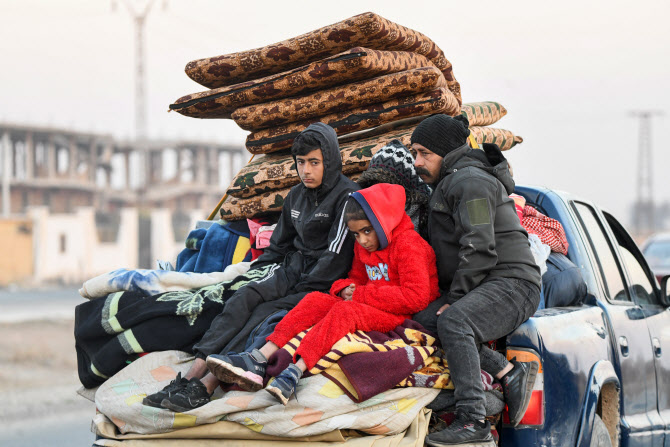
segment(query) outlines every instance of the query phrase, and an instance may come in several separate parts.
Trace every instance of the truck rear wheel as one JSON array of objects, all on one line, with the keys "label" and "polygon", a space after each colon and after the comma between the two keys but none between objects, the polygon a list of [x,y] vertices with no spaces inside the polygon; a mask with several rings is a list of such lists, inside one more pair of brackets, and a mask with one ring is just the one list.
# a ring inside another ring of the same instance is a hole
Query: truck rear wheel
[{"label": "truck rear wheel", "polygon": [[592,434],[591,438],[590,447],[612,447],[611,438],[606,426],[599,415],[597,413],[595,417]]}]

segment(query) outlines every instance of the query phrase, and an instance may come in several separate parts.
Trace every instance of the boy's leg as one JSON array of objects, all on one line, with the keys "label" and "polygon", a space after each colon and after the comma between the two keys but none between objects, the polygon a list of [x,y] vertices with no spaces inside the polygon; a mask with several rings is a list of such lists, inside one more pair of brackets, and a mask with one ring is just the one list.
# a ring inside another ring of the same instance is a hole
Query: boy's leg
[{"label": "boy's leg", "polygon": [[296,335],[305,330],[313,326],[323,319],[334,306],[343,301],[328,294],[317,292],[312,292],[306,296],[278,323],[273,332],[266,340],[270,341],[279,346],[283,346]]},{"label": "boy's leg", "polygon": [[211,355],[207,356],[207,366],[222,382],[235,383],[247,391],[256,391],[262,388],[263,380],[269,356],[276,351],[278,347],[284,345],[297,334],[312,326],[322,318],[332,306],[334,301],[341,301],[324,293],[314,292],[309,294],[277,324],[273,333],[267,337],[268,343],[259,350],[254,350],[249,353]]},{"label": "boy's leg", "polygon": [[194,347],[196,358],[205,359],[208,355],[220,353],[225,346],[231,341],[246,324],[255,308],[263,302],[270,301],[289,295],[293,287],[299,280],[302,267],[302,257],[296,254],[290,258],[290,264],[279,267],[270,275],[260,280],[251,282],[239,290],[227,300],[222,311],[213,321],[208,330]]},{"label": "boy's leg", "polygon": [[339,300],[330,310],[307,334],[296,351],[295,356],[304,359],[308,369],[313,368],[321,358],[329,352],[335,344],[343,337],[358,330],[367,331],[374,330],[382,332],[387,332],[397,327],[396,317],[388,313],[366,305],[349,301]]}]

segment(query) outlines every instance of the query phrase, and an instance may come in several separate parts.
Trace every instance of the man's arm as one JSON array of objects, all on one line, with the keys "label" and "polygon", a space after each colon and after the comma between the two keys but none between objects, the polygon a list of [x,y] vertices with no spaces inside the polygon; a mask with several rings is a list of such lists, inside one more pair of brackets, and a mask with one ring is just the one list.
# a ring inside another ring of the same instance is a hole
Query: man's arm
[{"label": "man's arm", "polygon": [[281,214],[271,237],[269,246],[265,248],[263,254],[256,260],[252,266],[254,268],[260,267],[274,263],[280,264],[288,252],[295,251],[294,242],[297,233],[290,217],[290,204],[292,200],[293,188],[287,196],[283,205]]},{"label": "man's arm", "polygon": [[483,179],[470,177],[461,180],[451,186],[448,201],[455,204],[454,219],[456,229],[461,235],[459,241],[460,247],[458,259],[458,266],[451,284],[448,296],[450,302],[462,297],[480,284],[497,263],[498,258],[496,250],[495,230],[494,230],[497,187],[495,183]]},{"label": "man's arm", "polygon": [[343,219],[344,209],[344,205],[348,197],[347,195],[343,195],[338,206],[339,211],[330,229],[328,236],[328,246],[321,255],[313,269],[308,274],[303,273],[299,282],[294,289],[299,292],[322,291],[327,293],[335,280],[345,277],[351,267],[353,256],[353,249],[354,239],[350,234],[347,226]]}]

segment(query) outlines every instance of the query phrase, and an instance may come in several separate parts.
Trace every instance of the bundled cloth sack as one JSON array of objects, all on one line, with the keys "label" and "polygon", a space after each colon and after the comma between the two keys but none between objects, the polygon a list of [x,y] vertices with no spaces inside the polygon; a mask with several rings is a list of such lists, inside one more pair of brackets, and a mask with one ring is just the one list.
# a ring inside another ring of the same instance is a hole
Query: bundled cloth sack
[{"label": "bundled cloth sack", "polygon": [[231,118],[234,110],[242,107],[317,91],[337,85],[377,77],[384,74],[399,72],[432,65],[425,57],[415,53],[396,51],[380,51],[367,48],[356,47],[339,54],[289,71],[242,83],[184,96],[170,105],[170,110],[174,110],[183,115],[198,118]]},{"label": "bundled cloth sack", "polygon": [[397,24],[371,12],[367,12],[342,21],[284,41],[251,50],[192,61],[187,64],[185,71],[191,79],[209,88],[216,88],[243,82],[286,71],[341,52],[354,47],[365,47],[373,49],[409,52],[424,56],[441,71],[447,82],[448,87],[461,104],[460,86],[454,76],[452,66],[440,48],[431,40],[421,33]]}]

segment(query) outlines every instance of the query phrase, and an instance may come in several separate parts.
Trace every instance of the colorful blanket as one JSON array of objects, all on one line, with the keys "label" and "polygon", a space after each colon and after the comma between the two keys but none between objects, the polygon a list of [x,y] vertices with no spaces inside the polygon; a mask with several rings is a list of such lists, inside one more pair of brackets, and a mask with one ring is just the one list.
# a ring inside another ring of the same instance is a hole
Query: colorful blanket
[{"label": "colorful blanket", "polygon": [[334,56],[285,72],[247,82],[184,96],[170,105],[170,110],[174,110],[183,115],[198,118],[230,118],[233,111],[238,108],[325,89],[337,85],[377,77],[384,74],[393,73],[432,65],[424,56],[414,53],[398,51],[379,51],[360,47],[356,47]]},{"label": "colorful blanket", "polygon": [[118,292],[80,304],[75,309],[75,344],[80,382],[87,388],[94,388],[126,366],[126,362],[142,353],[175,349],[191,352],[193,346],[209,328],[212,321],[222,310],[225,302],[234,292],[251,281],[262,278],[276,265],[272,264],[262,268],[252,269],[230,281],[215,284],[195,290],[169,292],[148,297],[139,292]]},{"label": "colorful blanket", "polygon": [[96,393],[95,400],[97,409],[113,422],[121,433],[162,433],[184,428],[224,421],[232,421],[243,425],[257,433],[285,437],[313,436],[341,429],[353,429],[379,435],[392,435],[404,431],[423,410],[438,394],[440,390],[425,388],[396,388],[377,395],[365,402],[355,403],[343,391],[322,374],[300,380],[294,398],[285,406],[264,390],[253,393],[241,391],[231,391],[224,394],[218,388],[214,395],[215,399],[208,404],[186,413],[175,413],[171,411],[142,405],[143,397],[162,389],[179,372],[186,373],[194,357],[183,352],[168,351],[152,353],[137,360],[105,382]]},{"label": "colorful blanket", "polygon": [[328,26],[279,42],[256,49],[192,61],[187,64],[185,71],[190,78],[210,89],[247,81],[294,68],[357,46],[375,49],[413,52],[424,56],[443,73],[449,88],[461,104],[460,86],[454,76],[452,66],[440,48],[430,39],[421,33],[397,24],[371,12],[366,12]]},{"label": "colorful blanket", "polygon": [[104,297],[112,293],[124,291],[135,292],[148,296],[169,292],[197,289],[207,286],[231,280],[247,272],[251,264],[249,261],[229,265],[223,272],[201,273],[138,269],[120,269],[100,275],[84,282],[79,292],[82,297],[89,299]]},{"label": "colorful blanket", "polygon": [[[358,331],[344,337],[310,370],[308,374],[322,374],[330,379],[355,402],[360,402],[395,387],[414,387],[444,389],[453,389],[446,360],[436,338],[426,332],[421,325],[412,320],[407,320],[393,331],[387,333]],[[290,363],[300,342],[307,331],[303,331],[270,358],[266,376],[276,376]],[[481,376],[485,391],[493,390],[493,376],[481,370]]]}]

